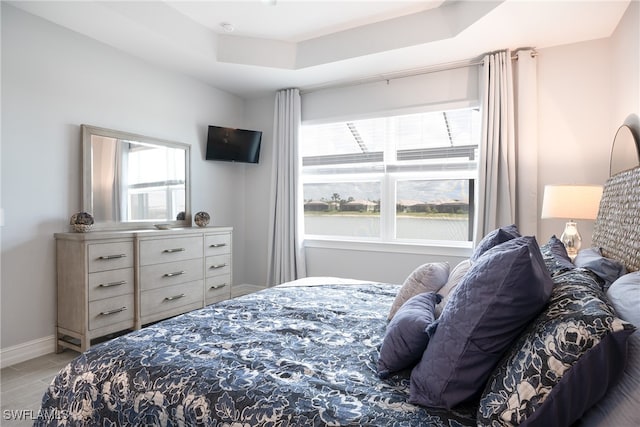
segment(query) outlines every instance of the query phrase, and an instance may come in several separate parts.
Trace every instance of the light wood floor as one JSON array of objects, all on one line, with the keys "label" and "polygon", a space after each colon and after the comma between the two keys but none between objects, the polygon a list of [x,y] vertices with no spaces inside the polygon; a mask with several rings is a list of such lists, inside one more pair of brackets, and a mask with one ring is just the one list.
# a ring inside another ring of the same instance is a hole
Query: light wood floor
[{"label": "light wood floor", "polygon": [[70,350],[57,354],[53,353],[1,369],[0,374],[0,400],[2,412],[0,416],[0,426],[33,426],[33,420],[37,415],[40,405],[41,398],[50,382],[60,369],[80,353]]}]

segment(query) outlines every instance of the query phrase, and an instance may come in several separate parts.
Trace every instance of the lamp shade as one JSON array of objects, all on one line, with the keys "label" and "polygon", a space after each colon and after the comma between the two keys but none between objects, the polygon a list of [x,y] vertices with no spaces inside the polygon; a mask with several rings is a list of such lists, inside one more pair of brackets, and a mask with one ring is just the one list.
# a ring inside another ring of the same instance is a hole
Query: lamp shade
[{"label": "lamp shade", "polygon": [[597,216],[599,205],[602,195],[603,187],[595,185],[547,185],[544,189],[543,204],[541,218],[589,219],[595,219]]}]

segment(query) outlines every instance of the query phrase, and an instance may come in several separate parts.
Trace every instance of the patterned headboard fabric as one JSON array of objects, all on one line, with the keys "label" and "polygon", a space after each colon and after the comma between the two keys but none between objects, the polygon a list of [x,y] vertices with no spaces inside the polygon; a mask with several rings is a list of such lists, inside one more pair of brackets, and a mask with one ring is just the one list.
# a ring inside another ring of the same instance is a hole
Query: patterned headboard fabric
[{"label": "patterned headboard fabric", "polygon": [[599,209],[598,216],[595,222],[593,236],[593,245],[601,248],[603,256],[617,260],[623,263],[629,272],[640,270],[640,166],[617,174],[609,178],[605,185]]}]

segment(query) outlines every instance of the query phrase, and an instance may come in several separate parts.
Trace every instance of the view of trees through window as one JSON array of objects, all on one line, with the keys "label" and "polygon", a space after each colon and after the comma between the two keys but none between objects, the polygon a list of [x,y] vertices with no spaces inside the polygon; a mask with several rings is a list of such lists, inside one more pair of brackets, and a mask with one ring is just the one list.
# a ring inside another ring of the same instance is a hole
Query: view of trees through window
[{"label": "view of trees through window", "polygon": [[310,236],[326,236],[342,239],[360,238],[370,240],[471,241],[474,210],[474,192],[477,169],[477,156],[479,133],[479,115],[476,108],[440,112],[433,112],[309,126],[303,126],[301,141],[303,194],[305,221],[305,235]]}]

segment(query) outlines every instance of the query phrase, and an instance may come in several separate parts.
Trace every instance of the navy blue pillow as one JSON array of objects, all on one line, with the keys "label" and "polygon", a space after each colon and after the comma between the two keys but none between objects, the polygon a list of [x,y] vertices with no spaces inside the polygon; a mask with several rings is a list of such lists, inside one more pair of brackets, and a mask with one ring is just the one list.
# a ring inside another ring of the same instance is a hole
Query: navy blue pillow
[{"label": "navy blue pillow", "polygon": [[450,409],[459,404],[478,397],[494,367],[512,343],[531,320],[544,309],[554,285],[544,263],[540,249],[534,237],[519,237],[496,246],[489,250],[473,264],[449,300],[438,320],[438,325],[420,361],[412,371],[410,381],[410,402],[426,406]]},{"label": "navy blue pillow", "polygon": [[515,224],[513,224],[508,226],[499,228],[487,234],[478,244],[471,256],[470,259],[473,263],[483,254],[490,249],[495,246],[510,240],[521,236]]},{"label": "navy blue pillow", "polygon": [[386,378],[395,372],[411,368],[420,360],[429,340],[426,330],[435,318],[435,305],[440,302],[441,297],[433,292],[417,294],[405,302],[396,313],[389,323],[383,340],[377,365],[378,375],[382,378]]}]

